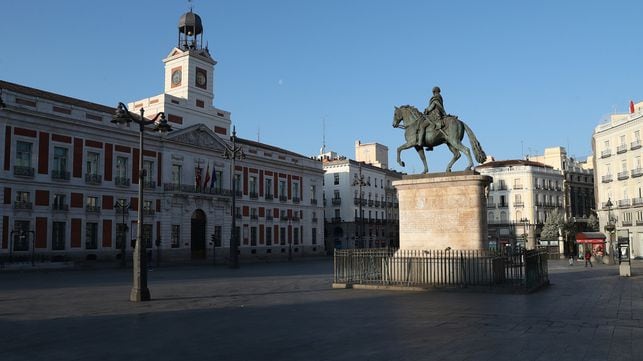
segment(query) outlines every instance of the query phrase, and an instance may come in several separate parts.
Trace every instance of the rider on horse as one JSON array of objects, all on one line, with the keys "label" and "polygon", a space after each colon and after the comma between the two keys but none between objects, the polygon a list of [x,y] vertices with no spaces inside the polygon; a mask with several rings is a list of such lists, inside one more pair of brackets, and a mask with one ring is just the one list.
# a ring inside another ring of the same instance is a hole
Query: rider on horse
[{"label": "rider on horse", "polygon": [[417,145],[422,147],[422,144],[426,128],[431,124],[434,124],[436,130],[439,130],[443,128],[443,124],[442,119],[446,116],[446,112],[444,108],[442,95],[441,97],[440,92],[440,88],[436,86],[432,89],[433,95],[429,102],[428,107],[424,111],[425,116],[424,120],[420,122],[418,129],[417,138]]}]

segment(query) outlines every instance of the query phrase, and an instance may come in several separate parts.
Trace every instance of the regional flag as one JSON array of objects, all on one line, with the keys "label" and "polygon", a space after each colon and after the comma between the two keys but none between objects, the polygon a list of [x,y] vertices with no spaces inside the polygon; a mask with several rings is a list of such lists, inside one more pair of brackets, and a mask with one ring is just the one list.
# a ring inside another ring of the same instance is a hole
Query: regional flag
[{"label": "regional flag", "polygon": [[210,176],[209,161],[208,163],[205,178],[204,184],[203,187],[204,191],[207,188],[210,181]]}]

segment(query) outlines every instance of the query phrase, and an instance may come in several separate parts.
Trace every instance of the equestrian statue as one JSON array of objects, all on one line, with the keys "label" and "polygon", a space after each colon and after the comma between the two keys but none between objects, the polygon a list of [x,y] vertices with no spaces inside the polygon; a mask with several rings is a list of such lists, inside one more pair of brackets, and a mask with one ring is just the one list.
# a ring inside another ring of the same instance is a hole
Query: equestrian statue
[{"label": "equestrian statue", "polygon": [[405,164],[400,157],[401,151],[411,148],[415,149],[423,163],[424,167],[423,173],[428,173],[428,168],[424,148],[430,152],[436,146],[446,144],[453,155],[452,160],[447,164],[446,172],[451,172],[451,167],[460,157],[462,152],[468,157],[468,164],[465,170],[470,170],[474,164],[469,149],[462,144],[465,130],[470,141],[477,163],[484,163],[486,155],[472,130],[462,121],[458,117],[446,113],[439,87],[433,87],[433,96],[423,114],[413,105],[405,105],[395,108],[392,127],[405,129],[405,143],[397,148],[397,161],[403,168]]}]

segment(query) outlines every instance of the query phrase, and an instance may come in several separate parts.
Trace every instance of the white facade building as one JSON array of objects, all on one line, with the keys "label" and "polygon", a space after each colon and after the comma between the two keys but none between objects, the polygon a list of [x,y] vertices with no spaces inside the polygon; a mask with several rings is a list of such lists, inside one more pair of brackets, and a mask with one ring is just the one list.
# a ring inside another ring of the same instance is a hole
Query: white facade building
[{"label": "white facade building", "polygon": [[[643,155],[641,135],[643,131],[643,102],[639,102],[634,113],[612,115],[607,122],[599,125],[595,128],[592,141],[593,148],[596,190],[596,201],[600,227],[603,232],[608,222],[609,213],[615,221],[616,233],[621,234],[626,231],[632,250],[631,255],[637,257],[643,257],[643,163],[641,159]],[[612,207],[607,207],[608,201],[612,203]]]},{"label": "white facade building", "polygon": [[[143,209],[143,237],[149,249],[162,250],[163,260],[182,259],[228,258],[233,216],[237,217],[236,224],[242,257],[267,257],[324,253],[322,192],[323,170],[321,162],[277,147],[243,139],[236,139],[245,152],[245,159],[237,160],[233,171],[231,161],[222,157],[225,148],[230,146],[230,113],[212,106],[214,95],[214,61],[200,39],[201,18],[190,11],[182,16],[179,25],[179,42],[165,60],[165,94],[129,103],[130,112],[137,113],[142,106],[147,117],[163,111],[174,130],[165,136],[146,132],[143,164],[139,164],[139,126],[121,126],[111,123],[115,108],[6,82],[0,81],[3,108],[0,112],[0,147],[3,151],[0,170],[0,256],[26,256],[34,253],[46,258],[113,259],[122,257],[122,247],[129,254],[136,230],[139,180],[143,183],[145,193]],[[236,197],[236,209],[231,209],[232,197]],[[237,191],[234,196],[231,191],[233,180]]]}]

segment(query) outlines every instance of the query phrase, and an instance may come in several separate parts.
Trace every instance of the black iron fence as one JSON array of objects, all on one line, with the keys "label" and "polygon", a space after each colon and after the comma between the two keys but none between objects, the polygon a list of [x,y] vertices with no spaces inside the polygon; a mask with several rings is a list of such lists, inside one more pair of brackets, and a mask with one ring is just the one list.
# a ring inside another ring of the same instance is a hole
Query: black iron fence
[{"label": "black iron fence", "polygon": [[548,274],[547,252],[540,250],[529,251],[524,249],[510,250],[501,252],[486,250],[405,250],[385,248],[387,249],[336,249],[334,259],[334,283],[348,286],[359,285],[370,285],[416,287],[464,287],[473,286],[508,287],[526,291],[531,291],[549,283]]}]

